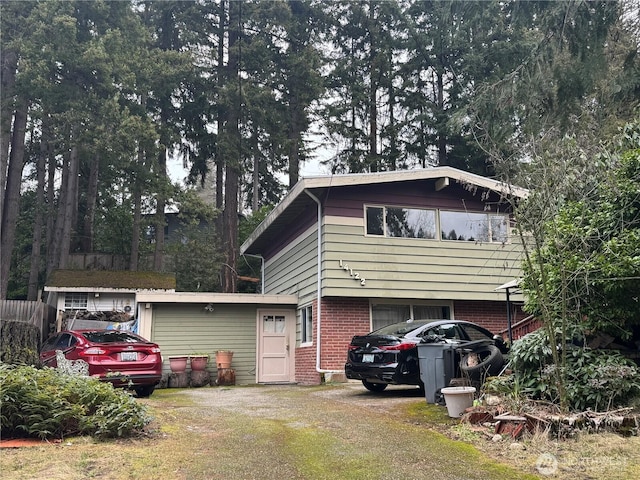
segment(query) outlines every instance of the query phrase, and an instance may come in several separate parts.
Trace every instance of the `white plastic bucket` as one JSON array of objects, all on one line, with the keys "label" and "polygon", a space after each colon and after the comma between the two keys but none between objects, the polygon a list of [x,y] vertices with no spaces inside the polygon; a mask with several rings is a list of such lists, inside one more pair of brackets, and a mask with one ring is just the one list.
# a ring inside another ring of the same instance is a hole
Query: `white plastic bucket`
[{"label": "white plastic bucket", "polygon": [[441,389],[441,393],[444,395],[445,401],[449,416],[455,418],[459,418],[464,413],[465,409],[471,407],[473,404],[474,394],[477,388],[466,386],[462,386],[458,387],[446,387]]}]

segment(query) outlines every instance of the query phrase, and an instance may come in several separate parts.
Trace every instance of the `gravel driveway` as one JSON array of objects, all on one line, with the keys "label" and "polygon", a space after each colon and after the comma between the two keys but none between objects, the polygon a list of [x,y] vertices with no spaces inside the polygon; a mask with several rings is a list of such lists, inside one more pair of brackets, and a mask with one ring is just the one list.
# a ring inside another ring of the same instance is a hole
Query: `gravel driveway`
[{"label": "gravel driveway", "polygon": [[[474,479],[509,479],[536,478],[489,460],[469,445],[447,439],[417,420],[411,409],[427,403],[417,389],[391,387],[380,394],[373,394],[364,389],[360,383],[350,383],[309,387],[284,385],[274,386],[227,387],[158,391],[148,402],[155,408],[160,408],[173,398],[176,403],[174,417],[187,415],[188,423],[179,427],[189,432],[189,441],[201,446],[195,455],[208,455],[207,463],[217,466],[201,476],[192,470],[192,478],[249,479]],[[169,435],[178,435],[185,432],[175,431]],[[179,406],[188,399],[188,406]]]}]

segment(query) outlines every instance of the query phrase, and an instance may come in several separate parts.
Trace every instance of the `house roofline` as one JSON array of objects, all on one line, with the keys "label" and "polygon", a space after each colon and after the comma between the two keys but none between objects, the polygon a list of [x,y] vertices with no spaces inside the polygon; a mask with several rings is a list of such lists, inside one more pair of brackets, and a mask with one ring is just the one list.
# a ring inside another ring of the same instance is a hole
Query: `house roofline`
[{"label": "house roofline", "polygon": [[226,304],[249,304],[258,305],[262,304],[290,306],[297,306],[298,300],[298,295],[282,295],[272,294],[268,295],[258,294],[246,294],[199,292],[177,292],[169,294],[166,292],[153,292],[146,291],[137,293],[136,298],[137,303],[178,303],[182,304],[197,303]]},{"label": "house roofline", "polygon": [[90,286],[78,287],[77,286],[71,287],[67,287],[63,286],[59,287],[51,286],[44,286],[44,292],[61,292],[65,293],[70,292],[76,292],[83,293],[87,292],[104,293],[130,293],[151,292],[162,292],[163,294],[174,293],[176,289],[138,289],[126,288],[94,287]]},{"label": "house roofline", "polygon": [[529,193],[527,189],[507,184],[503,182],[447,166],[422,169],[367,173],[314,176],[301,178],[288,193],[256,228],[240,247],[240,253],[244,254],[265,232],[282,213],[286,211],[304,192],[316,189],[401,182],[408,181],[442,179],[453,179],[459,182],[478,186],[504,195],[508,195],[517,198],[525,198]]}]

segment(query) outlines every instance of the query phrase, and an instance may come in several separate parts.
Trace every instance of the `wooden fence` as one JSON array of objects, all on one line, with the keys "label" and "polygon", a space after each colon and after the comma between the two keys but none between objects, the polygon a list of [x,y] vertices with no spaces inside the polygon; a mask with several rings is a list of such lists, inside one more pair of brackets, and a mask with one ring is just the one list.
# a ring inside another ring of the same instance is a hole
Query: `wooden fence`
[{"label": "wooden fence", "polygon": [[4,300],[0,302],[0,321],[24,321],[35,325],[39,328],[42,340],[46,339],[55,328],[57,313],[56,308],[42,302],[32,301]]}]

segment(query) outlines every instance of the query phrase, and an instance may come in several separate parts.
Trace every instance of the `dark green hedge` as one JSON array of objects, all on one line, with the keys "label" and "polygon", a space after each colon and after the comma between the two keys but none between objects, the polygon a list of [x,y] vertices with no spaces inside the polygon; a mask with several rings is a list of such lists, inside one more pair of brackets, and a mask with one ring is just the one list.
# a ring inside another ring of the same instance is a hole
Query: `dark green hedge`
[{"label": "dark green hedge", "polygon": [[109,383],[101,382],[95,378],[63,374],[54,369],[48,368],[39,369],[31,366],[17,366],[0,363],[0,416],[2,437],[22,437],[61,438],[72,435],[89,435],[97,437],[123,437],[135,435],[141,432],[150,421],[145,406],[139,403],[127,391],[115,388]]}]

